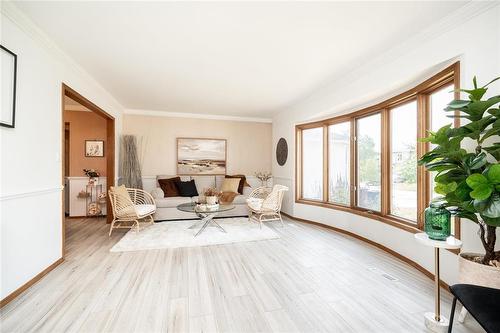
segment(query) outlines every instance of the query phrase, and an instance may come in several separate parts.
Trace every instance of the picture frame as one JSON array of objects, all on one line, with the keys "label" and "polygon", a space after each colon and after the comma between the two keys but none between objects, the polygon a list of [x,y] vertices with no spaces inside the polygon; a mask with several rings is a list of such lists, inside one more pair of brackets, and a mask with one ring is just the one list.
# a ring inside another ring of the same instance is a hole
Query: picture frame
[{"label": "picture frame", "polygon": [[177,175],[226,175],[227,147],[227,139],[199,138],[181,138],[177,138]]},{"label": "picture frame", "polygon": [[102,140],[85,140],[85,157],[104,157],[104,141]]},{"label": "picture frame", "polygon": [[0,80],[0,85],[1,89],[0,93],[2,97],[0,108],[0,126],[10,128],[15,128],[16,95],[17,75],[17,55],[2,45],[0,43],[0,60],[1,66],[0,71],[1,75]]}]

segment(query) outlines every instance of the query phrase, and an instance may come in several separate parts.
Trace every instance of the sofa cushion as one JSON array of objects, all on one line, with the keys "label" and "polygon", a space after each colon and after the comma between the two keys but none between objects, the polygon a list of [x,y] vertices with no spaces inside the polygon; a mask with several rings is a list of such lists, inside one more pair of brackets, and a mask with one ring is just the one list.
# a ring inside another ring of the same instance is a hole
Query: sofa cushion
[{"label": "sofa cushion", "polygon": [[[191,198],[187,197],[182,197],[178,196],[180,197],[172,197],[156,199],[155,201],[158,208],[174,208],[181,204],[187,203],[191,203]],[[197,197],[193,197],[192,199],[193,201],[197,201]]]},{"label": "sofa cushion", "polygon": [[240,178],[225,178],[220,189],[221,192],[233,192],[238,193],[238,188],[240,180]]},{"label": "sofa cushion", "polygon": [[157,187],[158,188],[153,189],[150,193],[154,199],[158,199],[166,197],[165,196],[163,190],[161,188]]},{"label": "sofa cushion", "polygon": [[238,191],[236,191],[240,194],[243,194],[243,189],[245,186],[249,186],[249,185],[246,181],[246,176],[244,175],[226,175],[225,178],[239,178],[240,180],[238,187]]},{"label": "sofa cushion", "polygon": [[219,196],[219,202],[222,204],[230,204],[234,202],[234,199],[240,194],[233,192],[221,192]]},{"label": "sofa cushion", "polygon": [[132,200],[129,194],[125,185],[119,185],[121,186],[110,187],[110,190],[114,192],[115,196],[117,197],[117,201],[121,201],[121,205],[119,206],[132,206],[133,204]]},{"label": "sofa cushion", "polygon": [[246,201],[248,205],[252,210],[259,211],[261,210],[264,200],[265,199],[254,198],[250,198],[246,200]]},{"label": "sofa cushion", "polygon": [[242,204],[246,205],[246,202],[247,196],[243,195],[237,195],[234,199],[232,203],[233,204],[238,204],[236,205]]},{"label": "sofa cushion", "polygon": [[180,181],[180,177],[172,177],[174,178],[162,179],[158,179],[158,184],[159,182],[160,187],[164,193],[164,197],[173,197],[180,196],[180,194],[176,184],[176,182]]},{"label": "sofa cushion", "polygon": [[198,196],[198,193],[194,180],[189,180],[191,181],[177,181],[176,184],[177,187],[179,192],[179,195],[183,197],[191,197]]},{"label": "sofa cushion", "polygon": [[146,216],[151,214],[155,212],[156,208],[156,206],[151,204],[142,204],[138,205],[135,205],[135,209],[138,216]]},{"label": "sofa cushion", "polygon": [[157,184],[159,187],[159,183],[158,180],[163,179],[167,179],[176,177],[180,177],[181,181],[189,181],[191,179],[190,176],[186,176],[170,175],[157,175],[156,180],[157,180]]}]

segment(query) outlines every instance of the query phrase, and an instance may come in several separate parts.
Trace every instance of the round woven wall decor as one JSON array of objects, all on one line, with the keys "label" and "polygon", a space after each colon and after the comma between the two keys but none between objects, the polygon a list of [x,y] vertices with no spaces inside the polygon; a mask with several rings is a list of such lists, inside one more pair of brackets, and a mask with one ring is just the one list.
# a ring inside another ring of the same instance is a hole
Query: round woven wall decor
[{"label": "round woven wall decor", "polygon": [[276,151],[276,155],[277,163],[281,166],[282,166],[286,163],[288,155],[288,147],[287,142],[284,138],[280,138],[277,144]]}]

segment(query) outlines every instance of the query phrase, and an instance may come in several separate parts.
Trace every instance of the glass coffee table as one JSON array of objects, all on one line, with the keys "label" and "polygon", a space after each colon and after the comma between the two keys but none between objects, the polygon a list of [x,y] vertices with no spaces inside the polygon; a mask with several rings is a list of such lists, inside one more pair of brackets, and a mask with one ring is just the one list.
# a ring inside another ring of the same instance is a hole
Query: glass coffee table
[{"label": "glass coffee table", "polygon": [[221,231],[226,232],[213,218],[222,212],[234,209],[236,207],[233,205],[227,205],[219,204],[219,207],[208,209],[210,208],[203,209],[203,207],[199,206],[194,203],[185,203],[177,206],[177,209],[181,211],[194,213],[200,220],[195,223],[188,228],[191,229],[201,227],[195,235],[195,237],[202,233],[208,225],[212,224],[220,229]]}]

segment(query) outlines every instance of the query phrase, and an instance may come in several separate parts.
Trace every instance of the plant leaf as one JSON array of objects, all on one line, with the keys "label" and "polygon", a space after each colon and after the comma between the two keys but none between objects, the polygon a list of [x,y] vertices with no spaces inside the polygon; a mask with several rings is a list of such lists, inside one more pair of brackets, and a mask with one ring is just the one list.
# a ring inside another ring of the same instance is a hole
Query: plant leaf
[{"label": "plant leaf", "polygon": [[486,216],[481,215],[482,218],[484,222],[488,225],[496,227],[500,227],[500,218],[490,218]]},{"label": "plant leaf", "polygon": [[494,96],[485,101],[475,100],[470,103],[467,108],[467,110],[463,110],[462,112],[467,113],[474,121],[483,119],[483,115],[487,109],[496,104],[500,102],[500,96]]},{"label": "plant leaf", "polygon": [[467,185],[465,181],[462,181],[462,182],[458,184],[457,188],[455,191],[455,195],[457,198],[459,200],[463,202],[464,201],[470,201],[471,199],[470,194],[471,190],[469,186]]},{"label": "plant leaf", "polygon": [[496,77],[498,78],[495,78],[483,86],[483,88],[487,87],[487,86],[496,81],[500,79],[500,77]]},{"label": "plant leaf", "polygon": [[494,127],[486,131],[486,132],[483,136],[479,141],[479,143],[480,143],[484,142],[487,138],[496,135],[500,135],[500,127],[498,127],[494,126]]},{"label": "plant leaf", "polygon": [[487,172],[486,176],[490,182],[495,184],[500,183],[500,163],[496,163],[498,164],[491,165]]},{"label": "plant leaf", "polygon": [[480,184],[480,185],[474,188],[475,189],[468,194],[473,198],[477,200],[484,200],[488,199],[491,195],[493,191],[493,186],[489,184]]},{"label": "plant leaf", "polygon": [[472,170],[476,170],[484,166],[487,162],[486,155],[487,157],[486,153],[482,152],[478,155],[470,162],[469,167]]},{"label": "plant leaf", "polygon": [[494,219],[500,218],[500,197],[498,193],[496,193],[488,200],[487,200],[483,210],[482,209],[481,215],[489,218]]},{"label": "plant leaf", "polygon": [[483,147],[483,149],[493,156],[497,161],[500,161],[500,143],[496,142],[491,146],[489,147]]},{"label": "plant leaf", "polygon": [[476,214],[469,212],[461,211],[456,213],[455,216],[462,218],[466,218],[476,223],[479,223],[479,221]]},{"label": "plant leaf", "polygon": [[498,118],[500,117],[500,108],[492,108],[494,109],[489,109],[487,112],[492,115]]},{"label": "plant leaf", "polygon": [[445,195],[451,192],[455,191],[456,187],[457,189],[457,184],[456,182],[452,182],[447,184],[437,183],[434,189],[436,193],[440,194]]},{"label": "plant leaf", "polygon": [[449,108],[456,109],[462,108],[466,106],[471,102],[467,100],[452,100],[448,105]]},{"label": "plant leaf", "polygon": [[476,189],[478,187],[482,185],[488,185],[489,183],[488,179],[483,175],[481,174],[476,173],[467,177],[466,181],[468,186],[472,188],[472,189]]}]

